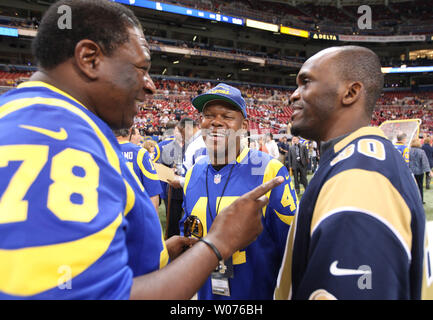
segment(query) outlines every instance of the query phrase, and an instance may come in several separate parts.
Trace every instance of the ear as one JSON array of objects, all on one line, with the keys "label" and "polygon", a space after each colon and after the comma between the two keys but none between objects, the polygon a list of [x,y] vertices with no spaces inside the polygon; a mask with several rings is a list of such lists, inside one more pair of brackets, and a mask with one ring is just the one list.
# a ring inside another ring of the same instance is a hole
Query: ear
[{"label": "ear", "polygon": [[202,124],[204,119],[203,113],[202,111],[199,115],[198,120],[200,124],[200,128]]},{"label": "ear", "polygon": [[85,39],[80,41],[79,41],[75,47],[74,56],[76,65],[81,72],[88,78],[95,81],[98,77],[98,73],[101,62],[104,55],[103,54],[100,46],[91,40]]},{"label": "ear", "polygon": [[343,98],[342,99],[342,105],[345,106],[349,106],[353,104],[361,98],[362,93],[364,89],[364,85],[360,82],[350,82],[346,87]]},{"label": "ear", "polygon": [[243,119],[242,124],[242,129],[246,131],[250,130],[249,129],[249,120],[247,119]]}]

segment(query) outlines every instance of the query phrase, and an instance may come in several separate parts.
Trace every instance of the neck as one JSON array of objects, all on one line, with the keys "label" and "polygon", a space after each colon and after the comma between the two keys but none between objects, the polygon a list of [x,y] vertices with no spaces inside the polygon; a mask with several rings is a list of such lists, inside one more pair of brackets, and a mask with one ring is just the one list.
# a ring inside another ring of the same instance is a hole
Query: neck
[{"label": "neck", "polygon": [[[92,112],[95,113],[94,109],[90,100],[84,90],[80,90],[73,84],[81,81],[75,77],[74,73],[67,71],[67,67],[64,63],[51,70],[48,72],[42,69],[36,72],[31,76],[30,81],[39,81],[44,82],[55,87],[60,90],[68,94],[78,101],[88,109]],[[73,76],[64,76],[70,74]]]},{"label": "neck", "polygon": [[235,153],[226,151],[225,156],[219,155],[214,153],[213,156],[210,156],[210,162],[213,167],[218,166],[224,166],[236,160],[240,154],[240,148],[237,148],[236,152]]},{"label": "neck", "polygon": [[121,136],[117,137],[116,137],[118,142],[120,143],[121,142],[130,142],[128,137],[124,137]]},{"label": "neck", "polygon": [[[339,118],[330,121],[331,125],[327,129],[320,137],[319,141],[328,141],[333,139],[353,132],[361,128],[369,125],[370,120],[365,114],[363,109],[361,114],[359,111],[357,116],[353,114],[355,109],[352,108],[351,110],[347,110],[348,112],[342,114],[337,116]],[[350,112],[353,112],[351,115]]]}]

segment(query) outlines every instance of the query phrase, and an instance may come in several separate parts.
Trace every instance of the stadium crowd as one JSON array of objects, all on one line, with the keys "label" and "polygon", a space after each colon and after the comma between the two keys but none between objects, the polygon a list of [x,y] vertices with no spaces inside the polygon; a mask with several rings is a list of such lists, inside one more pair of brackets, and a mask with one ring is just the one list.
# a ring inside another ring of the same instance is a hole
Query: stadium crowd
[{"label": "stadium crowd", "polygon": [[[299,4],[295,6],[275,2],[238,0],[234,1],[206,0],[197,1],[185,0],[166,0],[161,2],[173,4],[230,15],[296,27],[313,32],[352,35],[378,35],[382,36],[391,35],[413,35],[418,34],[433,35],[433,12],[429,1],[420,0],[397,3],[391,3],[387,5],[371,5],[372,14],[374,22],[374,29],[359,30],[357,26],[357,20],[359,16],[357,12],[358,6],[344,6],[340,8],[329,5],[312,5]],[[228,52],[241,55],[255,56],[303,63],[306,59],[305,52],[301,52],[295,56],[290,56],[280,53],[261,52],[257,50],[252,51],[246,48],[231,48],[200,42],[200,39],[193,41],[174,39],[169,39],[155,31],[150,30],[146,36],[149,43],[156,44],[160,43],[183,47]],[[18,27],[29,29],[37,29],[40,22],[39,14],[35,12],[27,12],[25,16],[20,12],[3,9],[0,16],[0,25]],[[431,59],[427,57],[420,57],[414,60],[403,60],[391,58],[382,58],[382,64],[387,66],[414,65],[426,65],[431,64]]]},{"label": "stadium crowd", "polygon": [[[199,113],[192,107],[191,102],[192,98],[206,91],[212,87],[213,83],[206,81],[179,81],[167,79],[155,80],[156,94],[152,97],[148,97],[142,105],[135,119],[135,125],[143,136],[151,136],[154,140],[159,141],[165,132],[166,124],[171,120],[179,120],[185,116],[195,120],[199,118]],[[293,110],[289,107],[288,99],[292,93],[291,89],[260,86],[236,85],[241,91],[247,103],[247,111],[250,122],[250,129],[253,133],[262,134],[269,132],[274,134],[285,133]],[[420,132],[425,135],[433,135],[433,92],[385,91],[377,102],[371,121],[371,125],[378,126],[386,120],[408,119],[417,118],[422,120]],[[12,72],[0,71],[0,86],[10,87],[15,86],[30,76],[33,72],[27,71],[20,71]]]},{"label": "stadium crowd", "polygon": [[[370,49],[354,46],[335,47],[322,50],[303,64],[297,79],[298,89],[251,84],[231,84],[157,77],[152,81],[150,51],[138,19],[130,9],[111,1],[68,0],[75,20],[82,24],[83,34],[76,28],[59,33],[58,14],[62,2],[54,3],[44,15],[32,46],[39,70],[32,74],[2,73],[6,85],[0,92],[18,87],[1,96],[2,171],[0,184],[4,189],[1,204],[0,236],[2,281],[0,287],[0,299],[121,299],[188,300],[198,293],[198,300],[325,299],[425,299],[433,297],[429,274],[430,260],[425,233],[425,215],[413,177],[399,153],[380,129],[369,126],[391,118],[420,117],[431,129],[433,97],[430,93],[408,92],[382,92],[384,78],[379,57]],[[168,237],[161,227],[156,210],[166,194],[166,220],[179,226],[180,231]],[[181,220],[170,220],[176,189],[180,195]],[[353,286],[353,277],[334,278],[342,275],[362,275],[363,283]],[[337,268],[337,258],[355,267],[363,263],[358,269]],[[371,269],[380,282],[371,289]],[[307,182],[307,164],[316,175]],[[70,273],[59,278],[59,268]],[[380,96],[375,115],[371,118],[375,103]]]}]

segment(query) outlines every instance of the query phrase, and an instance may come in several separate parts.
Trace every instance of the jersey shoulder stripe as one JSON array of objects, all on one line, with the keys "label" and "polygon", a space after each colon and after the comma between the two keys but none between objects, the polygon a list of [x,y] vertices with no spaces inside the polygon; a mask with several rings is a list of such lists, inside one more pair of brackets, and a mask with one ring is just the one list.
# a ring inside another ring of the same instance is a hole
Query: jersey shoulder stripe
[{"label": "jersey shoulder stripe", "polygon": [[390,229],[400,241],[407,254],[409,259],[411,255],[412,231],[410,230],[411,212],[408,206],[398,191],[386,177],[377,172],[359,169],[352,169],[343,171],[329,179],[323,186],[319,194],[314,211],[311,226],[311,235],[325,219],[340,212],[347,212],[354,211],[367,214],[383,223],[386,227]]}]

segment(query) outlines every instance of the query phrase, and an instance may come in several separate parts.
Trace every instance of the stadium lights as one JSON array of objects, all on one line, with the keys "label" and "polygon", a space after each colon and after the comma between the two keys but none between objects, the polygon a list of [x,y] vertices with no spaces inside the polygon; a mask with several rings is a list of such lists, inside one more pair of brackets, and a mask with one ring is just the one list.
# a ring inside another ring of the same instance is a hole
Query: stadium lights
[{"label": "stadium lights", "polygon": [[4,27],[0,27],[0,35],[5,36],[18,37],[18,29],[14,28]]},{"label": "stadium lights", "polygon": [[280,32],[284,34],[287,34],[291,35],[305,38],[309,38],[309,32],[305,30],[292,28],[281,25],[280,28]]},{"label": "stadium lights", "polygon": [[403,67],[381,67],[382,73],[412,73],[429,72],[433,72],[433,66],[429,66],[411,67],[405,67],[401,66]]},{"label": "stadium lights", "polygon": [[174,64],[178,64],[179,62],[179,60],[177,60],[172,63]]},{"label": "stadium lights", "polygon": [[250,19],[246,19],[246,26],[262,30],[270,31],[275,32],[279,32],[279,26],[275,24],[267,23]]},{"label": "stadium lights", "polygon": [[210,20],[215,23],[218,22],[222,22],[234,24],[239,25],[244,25],[244,19],[237,17],[228,16],[217,13],[194,9],[176,5],[158,2],[146,0],[112,0],[112,1],[129,5],[137,6],[159,11],[172,13],[206,19]]},{"label": "stadium lights", "polygon": [[249,71],[251,69],[247,68],[243,68],[243,69],[240,70],[242,71]]},{"label": "stadium lights", "polygon": [[194,35],[193,40],[191,41],[195,41],[197,39],[197,35]]}]

